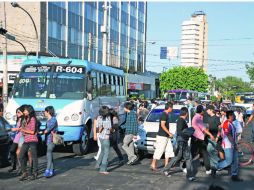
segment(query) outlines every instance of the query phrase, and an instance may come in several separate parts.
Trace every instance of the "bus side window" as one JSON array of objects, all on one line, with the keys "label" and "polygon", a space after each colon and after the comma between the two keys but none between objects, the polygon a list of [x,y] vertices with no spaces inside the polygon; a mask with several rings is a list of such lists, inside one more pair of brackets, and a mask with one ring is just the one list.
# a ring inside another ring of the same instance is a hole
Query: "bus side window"
[{"label": "bus side window", "polygon": [[119,77],[119,81],[120,91],[120,95],[123,96],[125,94],[124,91],[123,78],[124,77]]},{"label": "bus side window", "polygon": [[92,100],[93,96],[92,98],[93,90],[93,82],[91,74],[90,70],[89,72],[88,70],[87,75],[86,80],[87,78],[86,86],[87,98],[88,100]]},{"label": "bus side window", "polygon": [[93,71],[92,72],[92,87],[93,85],[92,97],[93,99],[97,97],[98,96],[97,85],[97,73]]},{"label": "bus side window", "polygon": [[97,72],[97,95],[101,95],[101,79],[100,74],[101,73]]},{"label": "bus side window", "polygon": [[119,80],[118,79],[119,77],[118,76],[114,76],[115,78],[116,94],[118,97],[120,94]]},{"label": "bus side window", "polygon": [[114,75],[110,75],[111,87],[111,95],[114,96],[116,95],[116,91],[115,80],[115,76]]}]

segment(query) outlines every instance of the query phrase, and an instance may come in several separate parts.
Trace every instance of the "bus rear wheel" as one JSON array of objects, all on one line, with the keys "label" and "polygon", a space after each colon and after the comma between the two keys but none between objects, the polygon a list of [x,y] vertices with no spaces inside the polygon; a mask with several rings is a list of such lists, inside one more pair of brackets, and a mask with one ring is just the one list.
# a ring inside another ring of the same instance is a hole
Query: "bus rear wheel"
[{"label": "bus rear wheel", "polygon": [[82,155],[87,154],[89,150],[89,146],[90,142],[89,136],[86,129],[84,129],[84,130],[81,137],[80,141],[72,145],[73,152],[77,155],[81,156]]}]

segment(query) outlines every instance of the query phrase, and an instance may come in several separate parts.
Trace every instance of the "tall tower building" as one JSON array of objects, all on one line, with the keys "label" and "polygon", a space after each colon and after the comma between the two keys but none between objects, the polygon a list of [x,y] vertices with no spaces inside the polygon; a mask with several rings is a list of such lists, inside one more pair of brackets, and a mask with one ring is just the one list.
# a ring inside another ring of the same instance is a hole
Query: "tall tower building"
[{"label": "tall tower building", "polygon": [[198,11],[193,14],[192,15],[190,20],[185,21],[182,23],[181,56],[181,65],[183,66],[187,66],[198,67],[203,69],[207,71],[208,47],[208,25],[206,15],[203,11]]}]

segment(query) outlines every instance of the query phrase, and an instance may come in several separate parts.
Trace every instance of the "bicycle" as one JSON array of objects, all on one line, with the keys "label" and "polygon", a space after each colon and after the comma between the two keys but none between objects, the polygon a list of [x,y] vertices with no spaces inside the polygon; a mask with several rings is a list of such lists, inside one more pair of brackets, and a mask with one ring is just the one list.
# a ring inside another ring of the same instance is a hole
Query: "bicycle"
[{"label": "bicycle", "polygon": [[254,152],[250,144],[246,142],[242,141],[240,141],[239,143],[238,141],[237,147],[239,155],[239,160],[240,166],[246,166],[252,163],[252,161],[254,157]]}]

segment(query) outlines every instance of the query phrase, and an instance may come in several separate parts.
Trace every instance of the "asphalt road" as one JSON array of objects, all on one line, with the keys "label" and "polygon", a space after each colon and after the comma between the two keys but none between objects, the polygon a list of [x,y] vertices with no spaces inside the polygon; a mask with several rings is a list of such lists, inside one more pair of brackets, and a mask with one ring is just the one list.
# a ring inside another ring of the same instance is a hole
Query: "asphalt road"
[{"label": "asphalt road", "polygon": [[[110,155],[109,164],[110,164],[109,168],[110,174],[106,176],[98,173],[98,172],[94,167],[96,161],[92,158],[96,153],[92,153],[80,157],[68,152],[54,152],[56,169],[56,176],[49,179],[43,178],[43,173],[45,169],[46,161],[44,156],[39,159],[39,164],[40,172],[39,179],[32,181],[29,180],[21,182],[17,179],[19,178],[13,174],[8,173],[8,168],[0,168],[0,190],[18,189],[31,190],[37,189],[38,190],[51,190],[62,189],[60,190],[71,189],[104,190],[108,189],[139,190],[143,189],[160,190],[170,189],[177,190],[187,189],[194,190],[207,190],[210,184],[218,185],[228,190],[250,190],[254,189],[254,164],[241,168],[241,176],[244,180],[244,182],[232,182],[226,171],[219,172],[216,178],[206,175],[204,167],[199,167],[197,175],[197,181],[193,182],[188,182],[182,172],[177,172],[170,177],[166,177],[159,172],[152,172],[149,168],[151,160],[151,156],[149,156],[140,161],[141,162],[134,166],[126,166],[128,165],[118,166],[116,163],[117,159],[115,153],[112,148]],[[249,141],[250,128],[246,128],[244,134],[245,139]],[[157,165],[162,166],[163,162],[162,160]]]}]

